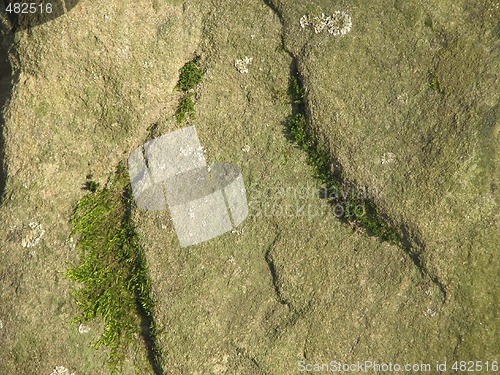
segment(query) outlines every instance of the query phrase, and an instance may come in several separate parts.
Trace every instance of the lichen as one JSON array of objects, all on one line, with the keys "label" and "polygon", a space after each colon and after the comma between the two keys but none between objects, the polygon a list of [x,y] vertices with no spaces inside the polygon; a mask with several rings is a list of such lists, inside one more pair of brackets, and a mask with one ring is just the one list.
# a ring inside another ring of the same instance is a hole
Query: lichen
[{"label": "lichen", "polygon": [[249,72],[248,67],[252,62],[253,58],[251,57],[246,56],[242,59],[236,59],[234,64],[237,70],[242,74],[246,74]]},{"label": "lichen", "polygon": [[382,165],[395,163],[396,159],[396,155],[394,153],[390,152],[385,152],[381,157],[381,161],[380,161]]},{"label": "lichen", "polygon": [[81,323],[78,328],[78,332],[81,334],[85,334],[89,332],[90,332],[91,329],[90,326],[86,325],[82,323]]},{"label": "lichen", "polygon": [[75,375],[75,373],[70,373],[68,369],[63,366],[56,366],[53,370],[51,374],[49,375]]},{"label": "lichen", "polygon": [[344,35],[351,31],[352,25],[352,21],[350,15],[344,11],[335,11],[332,16],[328,16],[323,13],[319,16],[315,16],[311,17],[308,15],[304,15],[300,18],[299,23],[302,29],[306,28],[307,26],[311,26],[316,34],[321,32],[325,30],[334,36]]},{"label": "lichen", "polygon": [[21,242],[21,246],[25,248],[30,248],[36,246],[40,240],[41,240],[45,233],[45,231],[41,224],[34,222],[30,222],[28,225],[29,229],[27,230],[25,235],[23,237]]}]

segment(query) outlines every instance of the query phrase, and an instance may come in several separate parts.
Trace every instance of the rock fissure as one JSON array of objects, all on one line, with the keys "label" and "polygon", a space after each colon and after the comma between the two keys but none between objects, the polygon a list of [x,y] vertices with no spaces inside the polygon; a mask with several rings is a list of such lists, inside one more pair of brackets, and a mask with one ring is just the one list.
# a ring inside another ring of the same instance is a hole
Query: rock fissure
[{"label": "rock fissure", "polygon": [[[425,247],[422,245],[422,241],[413,234],[413,236],[418,244],[419,252],[412,243],[405,238],[408,231],[402,230],[403,236],[399,235],[399,239],[400,247],[411,260],[414,265],[419,271],[423,278],[429,279],[438,287],[442,294],[442,303],[445,303],[447,299],[447,292],[446,287],[438,276],[429,271],[422,260],[421,254]],[[263,0],[266,5],[276,14],[282,26],[281,41],[283,50],[289,55],[292,60],[290,67],[290,78],[292,81],[295,77],[299,77],[298,82],[301,86],[303,92],[303,83],[300,78],[299,60],[299,56],[297,56],[291,51],[286,46],[285,36],[283,31],[284,27],[283,15],[276,4],[269,0]],[[299,103],[292,102],[292,117],[299,113],[304,116],[306,124],[310,124],[310,112],[308,109],[308,101],[303,97]],[[333,176],[342,187],[347,182],[342,180],[342,164],[329,153],[328,157],[331,165],[335,165],[335,171],[329,173]],[[274,281],[277,277],[274,263],[268,259],[266,254],[266,260],[268,263]],[[394,219],[388,218],[388,222],[393,223]],[[301,49],[303,52],[307,45],[307,43]],[[407,228],[403,223],[400,227]],[[368,203],[373,204],[373,202]]]}]

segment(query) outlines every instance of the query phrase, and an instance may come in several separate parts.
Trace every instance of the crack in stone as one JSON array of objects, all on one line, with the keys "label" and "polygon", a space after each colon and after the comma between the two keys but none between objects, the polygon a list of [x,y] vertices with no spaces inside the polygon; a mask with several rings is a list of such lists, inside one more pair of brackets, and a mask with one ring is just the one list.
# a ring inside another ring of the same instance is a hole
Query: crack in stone
[{"label": "crack in stone", "polygon": [[288,301],[284,295],[279,284],[279,273],[271,253],[281,238],[281,231],[276,223],[274,223],[276,234],[272,242],[267,249],[264,256],[271,275],[273,287],[277,302],[288,309],[290,313],[289,316],[282,320],[282,322],[275,327],[272,333],[275,337],[282,332],[293,326],[310,311],[314,297],[313,295],[305,306],[299,309],[294,306],[292,302]]},{"label": "crack in stone", "polygon": [[265,259],[271,275],[273,287],[277,300],[280,304],[285,305],[291,310],[291,306],[290,305],[283,296],[280,289],[279,282],[278,273],[276,269],[276,266],[273,259],[272,260],[271,252],[274,248],[276,244],[280,239],[281,233],[277,225],[275,223],[276,233],[275,237],[272,242],[268,247],[265,253]]},{"label": "crack in stone", "polygon": [[[415,247],[409,239],[409,232],[406,226],[402,223],[401,228],[402,232],[401,241],[402,245],[401,248],[410,258],[415,267],[418,269],[422,277],[430,280],[438,287],[442,294],[442,304],[445,304],[447,300],[447,289],[438,276],[429,271],[423,262],[420,255],[424,251],[425,247],[420,239],[414,233],[412,237],[417,244],[416,246],[420,251],[416,251]],[[275,13],[279,20],[282,28],[281,37],[282,48],[292,59],[290,70],[291,77],[296,76],[299,71],[299,57],[296,55],[286,47],[284,29],[284,22],[283,15],[276,4],[271,0],[263,0],[264,4],[270,8]],[[270,249],[266,253],[266,260],[268,263],[274,282],[276,277],[276,270],[272,261],[268,256]],[[303,115],[309,123],[310,113],[308,109],[308,102],[304,99],[304,111]],[[336,168],[342,170],[342,167],[338,161],[334,157],[332,161]],[[300,51],[304,51],[307,45],[306,42]],[[337,178],[342,174],[340,173],[334,173]],[[275,284],[275,291],[277,287]]]},{"label": "crack in stone", "polygon": [[[426,266],[422,260],[421,255],[425,250],[425,246],[416,233],[411,233],[405,225],[401,225],[402,239],[402,247],[405,252],[410,258],[412,262],[417,268],[423,278],[428,278],[438,287],[441,292],[442,296],[442,304],[446,303],[448,297],[447,292],[446,286],[442,283],[439,277],[428,270]],[[412,244],[411,237],[413,240],[416,244]]]},{"label": "crack in stone", "polygon": [[454,348],[453,353],[454,357],[457,358],[458,350],[462,343],[463,339],[462,335],[460,333],[457,337],[457,342]]}]

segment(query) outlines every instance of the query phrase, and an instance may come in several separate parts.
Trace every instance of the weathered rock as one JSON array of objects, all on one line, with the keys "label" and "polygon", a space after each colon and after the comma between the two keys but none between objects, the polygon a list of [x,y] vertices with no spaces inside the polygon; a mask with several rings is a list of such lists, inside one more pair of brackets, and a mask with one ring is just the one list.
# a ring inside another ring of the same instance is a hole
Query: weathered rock
[{"label": "weathered rock", "polygon": [[[285,23],[284,32],[285,46],[296,59],[306,92],[309,125],[322,141],[322,145],[331,155],[336,173],[356,186],[367,188],[373,200],[401,231],[405,247],[417,267],[447,294],[441,311],[449,320],[447,341],[441,335],[430,341],[422,335],[422,345],[428,345],[428,353],[438,353],[444,341],[455,342],[446,351],[449,358],[494,358],[499,349],[493,317],[498,271],[498,213],[495,164],[498,159],[498,81],[495,74],[498,64],[498,5],[490,1],[474,1],[461,4],[452,1],[406,2],[352,1],[345,7],[320,2],[308,4],[277,0],[275,4]],[[336,10],[348,10],[352,18],[352,31],[345,36],[331,37],[300,29],[300,16],[311,11],[329,14]]]},{"label": "weathered rock", "polygon": [[[230,162],[241,169],[248,199],[249,217],[232,232],[192,247],[180,249],[170,213],[135,210],[134,219],[146,249],[155,303],[157,334],[163,368],[172,374],[221,373],[289,374],[298,370],[299,363],[368,360],[384,363],[431,363],[467,359],[493,360],[499,351],[495,322],[498,276],[497,196],[496,185],[498,86],[495,76],[498,10],[491,1],[371,2],[351,1],[343,7],[325,1],[303,2],[277,0],[272,2],[246,1],[235,7],[233,2],[186,1],[182,6],[156,1],[127,3],[108,0],[97,10],[92,2],[80,2],[69,14],[15,36],[16,48],[0,66],[11,68],[15,88],[10,90],[10,79],[0,80],[11,96],[0,95],[3,111],[7,183],[0,210],[0,306],[2,350],[0,354],[0,373],[49,373],[62,364],[61,372],[105,374],[104,353],[89,348],[103,327],[96,321],[85,335],[66,323],[78,313],[69,292],[73,286],[58,273],[79,257],[68,244],[69,220],[88,172],[101,183],[130,152],[145,143],[148,127],[154,123],[162,134],[178,128],[172,120],[179,99],[173,91],[181,65],[199,53],[206,71],[203,83],[196,90],[196,118],[192,120],[209,161]],[[317,135],[342,177],[366,190],[404,235],[406,249],[383,243],[341,224],[319,195],[304,154],[287,140],[284,124],[292,109],[286,94],[294,58],[305,87],[308,125]],[[348,33],[314,32],[313,28],[301,26],[300,17],[325,15],[325,22],[338,11],[348,14],[353,25]],[[139,339],[125,366],[124,373],[151,373]],[[40,222],[46,232],[34,248],[21,247],[25,225]],[[252,57],[242,75],[234,61]],[[15,40],[3,30],[2,52]]]},{"label": "weathered rock", "polygon": [[[29,30],[20,30],[14,35],[6,29],[2,13],[0,49],[1,82],[0,101],[2,112],[0,125],[5,143],[5,158],[3,158],[3,142],[0,140],[0,162],[5,162],[7,174],[5,191],[0,208],[0,253],[3,261],[0,267],[0,314],[4,327],[0,332],[3,349],[0,354],[0,374],[50,374],[56,365],[63,365],[77,374],[106,374],[109,368],[103,366],[107,354],[91,347],[103,330],[99,321],[87,335],[78,334],[78,326],[66,324],[79,313],[69,291],[77,285],[69,283],[61,273],[78,260],[79,254],[67,245],[69,230],[68,221],[77,202],[85,193],[82,189],[87,173],[102,184],[131,150],[145,142],[148,127],[166,112],[175,110],[178,98],[171,92],[177,81],[179,68],[190,58],[197,45],[201,30],[200,15],[164,2],[111,2],[97,4],[81,2],[65,15]],[[151,372],[142,342],[138,339],[124,368],[124,374]],[[31,222],[41,223],[46,233],[34,247],[22,248],[23,234]],[[0,178],[0,193],[4,182],[3,173]]]}]

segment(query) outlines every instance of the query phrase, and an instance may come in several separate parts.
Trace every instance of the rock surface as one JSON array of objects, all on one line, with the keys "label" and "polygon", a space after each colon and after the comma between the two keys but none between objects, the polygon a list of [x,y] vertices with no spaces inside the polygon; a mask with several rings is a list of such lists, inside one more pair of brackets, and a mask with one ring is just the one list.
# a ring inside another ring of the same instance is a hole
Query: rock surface
[{"label": "rock surface", "polygon": [[[2,22],[0,52],[0,103],[2,107],[0,153],[2,159],[0,221],[0,340],[0,373],[49,374],[57,367],[74,374],[106,374],[105,353],[90,348],[102,329],[102,322],[92,322],[81,335],[78,326],[65,324],[79,313],[69,293],[74,286],[60,274],[79,257],[69,242],[69,220],[89,172],[103,184],[119,162],[146,141],[152,123],[161,134],[176,129],[175,112],[180,95],[174,91],[181,66],[198,54],[206,71],[203,83],[196,90],[195,116],[192,120],[209,161],[230,162],[241,169],[247,191],[249,217],[235,230],[205,243],[180,249],[169,212],[134,211],[134,220],[145,246],[150,272],[162,366],[170,374],[288,374],[297,371],[299,361],[314,363],[373,361],[380,363],[430,363],[459,360],[496,360],[500,346],[495,305],[498,300],[498,162],[498,6],[494,1],[369,1],[246,1],[235,7],[231,1],[138,1],[129,3],[111,0],[104,3],[80,2],[67,15],[13,35]],[[339,222],[320,196],[305,155],[288,140],[284,125],[293,108],[286,94],[293,70],[297,69],[306,90],[307,122],[331,157],[334,169],[343,179],[366,191],[404,236],[403,248],[378,241]],[[303,15],[333,15],[337,10],[350,15],[351,31],[338,35],[300,26]],[[139,336],[124,367],[124,374],[153,373]],[[41,227],[45,232],[34,246],[21,246],[27,231]],[[243,58],[250,61],[241,72]]]}]

